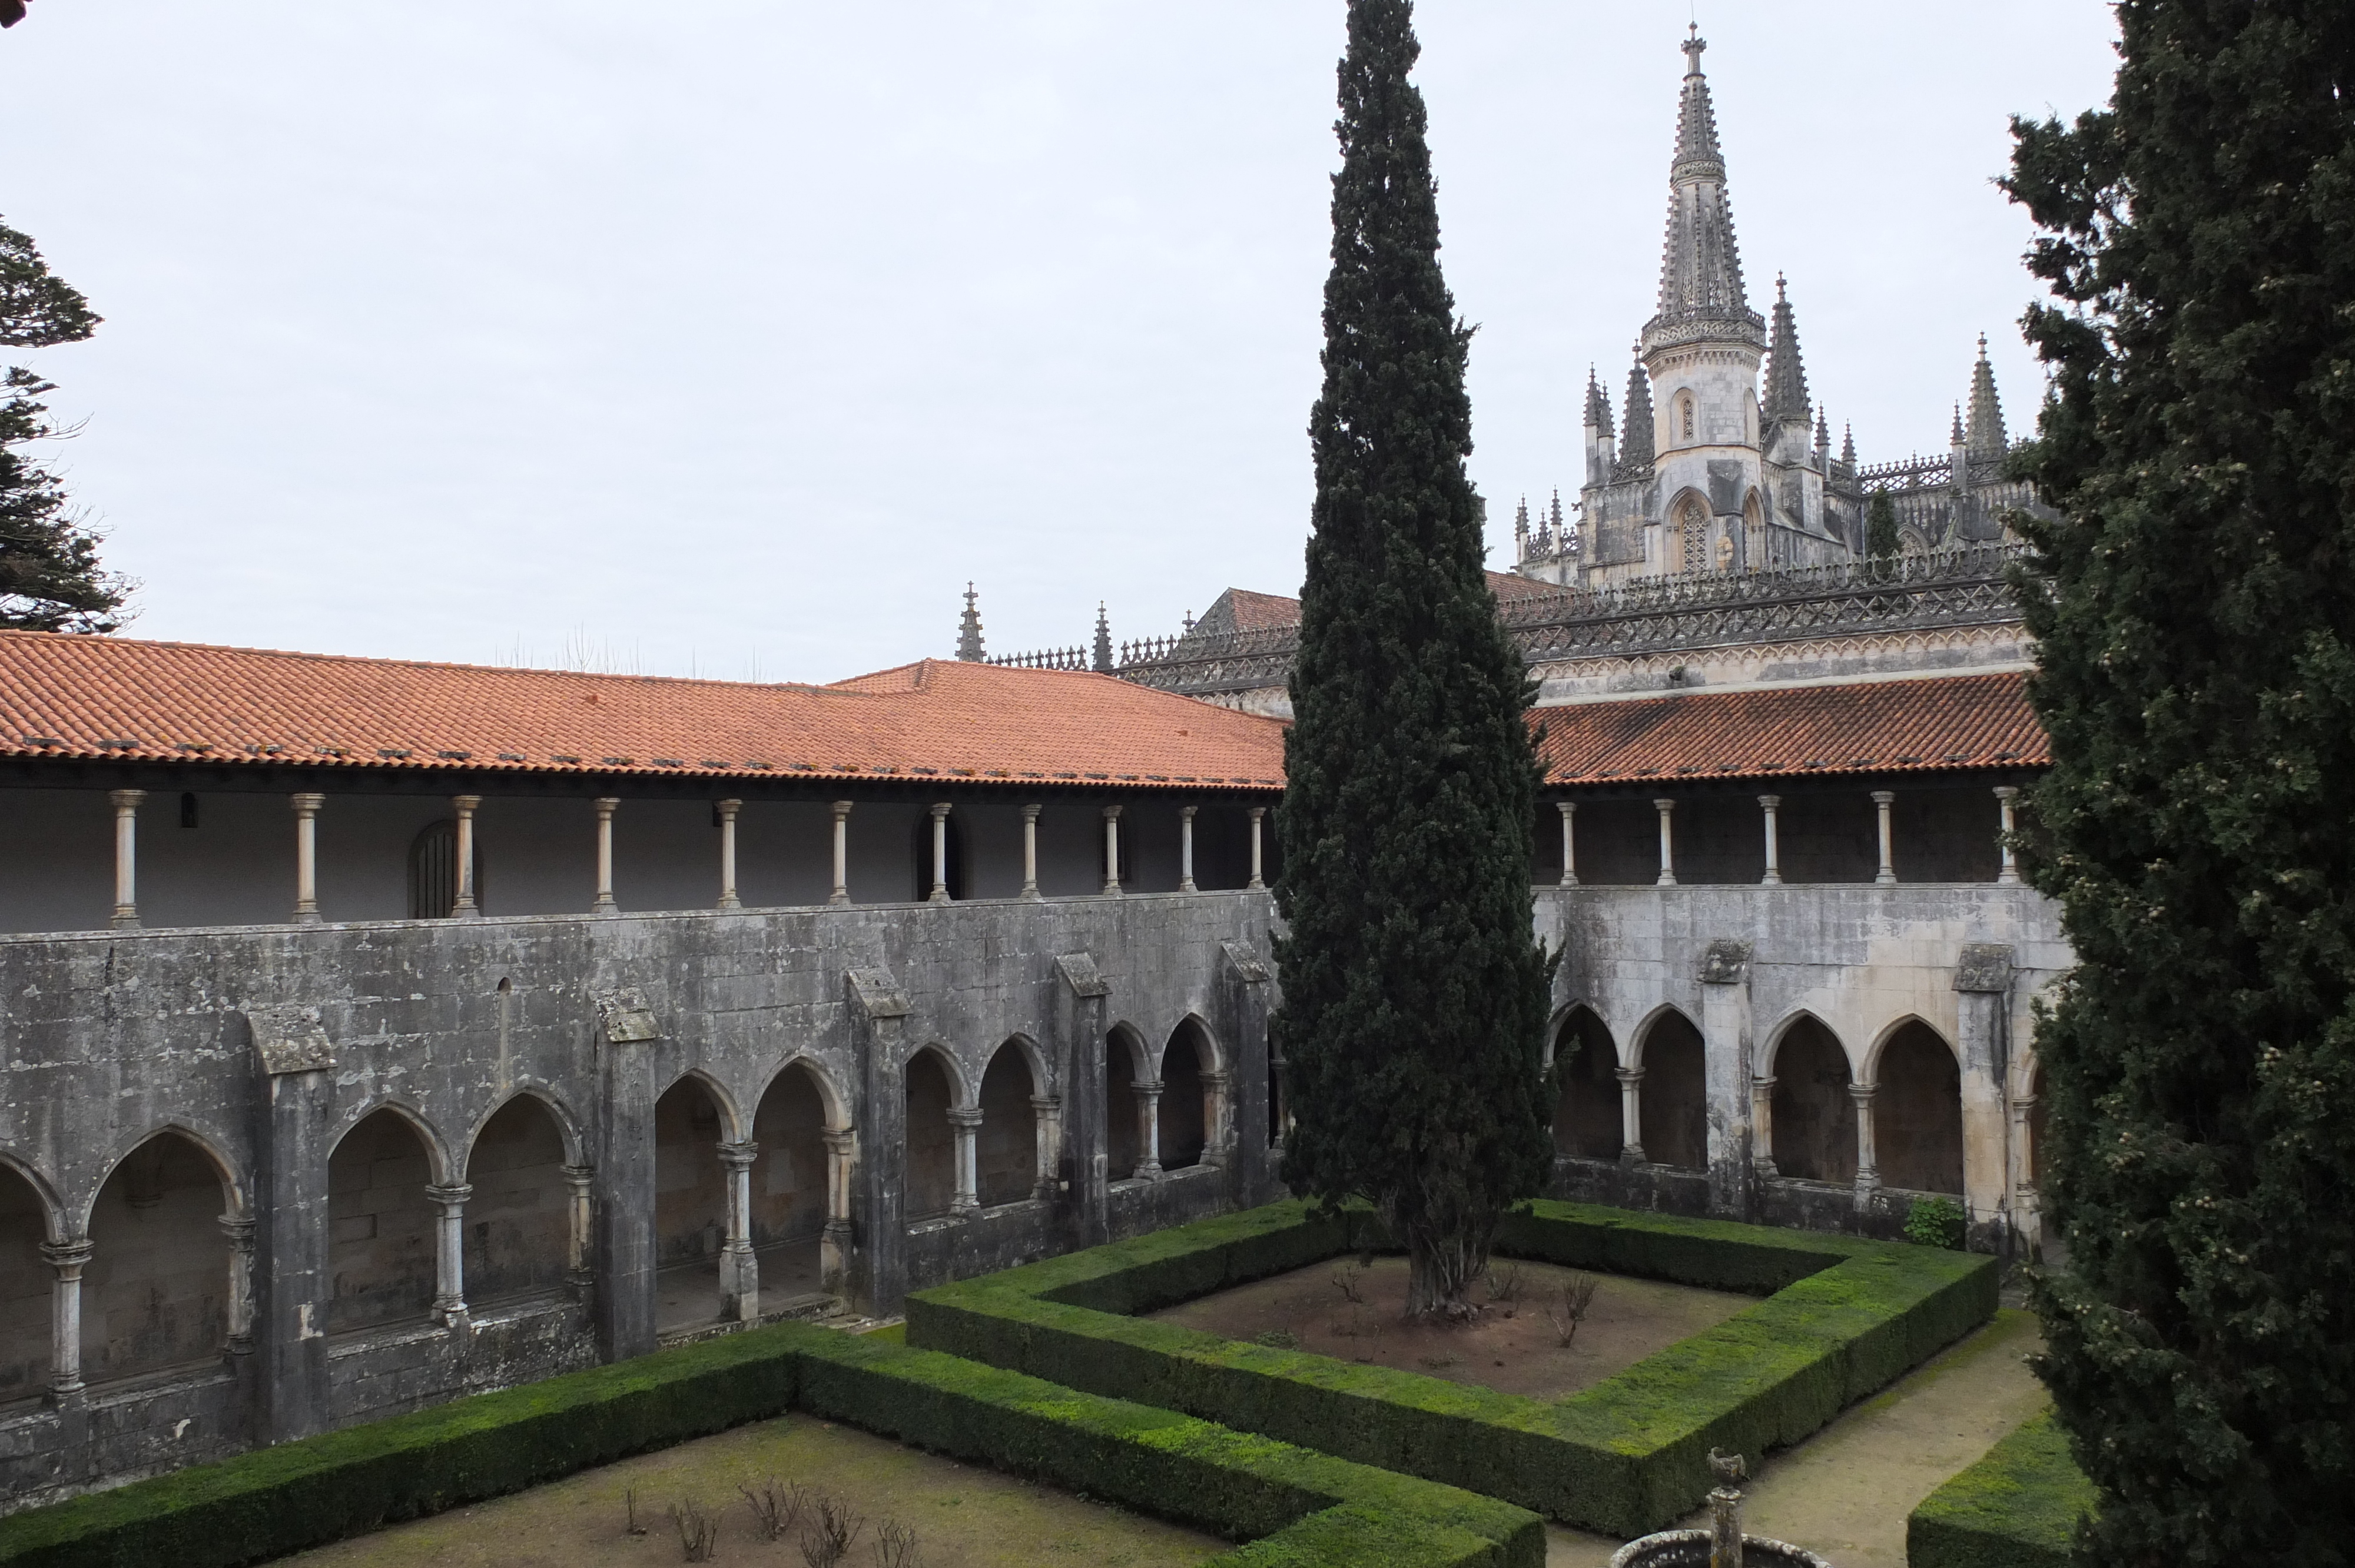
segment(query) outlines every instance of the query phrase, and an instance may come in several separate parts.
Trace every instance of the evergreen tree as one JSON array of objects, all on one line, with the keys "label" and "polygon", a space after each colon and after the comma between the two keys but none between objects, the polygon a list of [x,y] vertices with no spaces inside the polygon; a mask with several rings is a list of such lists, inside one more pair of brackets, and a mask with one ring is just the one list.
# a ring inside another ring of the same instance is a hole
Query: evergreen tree
[{"label": "evergreen tree", "polygon": [[2040,649],[2034,696],[2056,760],[2036,791],[2039,886],[2061,899],[2079,966],[2038,1033],[2050,1127],[2042,1183],[2069,1238],[2071,1269],[2041,1281],[2045,1381],[2102,1500],[2079,1561],[2106,1564],[2347,1563],[2355,1534],[2355,9],[2337,0],[2122,0],[2121,63],[2111,105],[2068,124],[2018,122],[2009,190],[2042,228],[2030,260],[2061,303],[2030,312],[2029,333],[2052,372],[2052,396],[2023,466],[2062,517],[2024,525],[2041,565],[2022,588]]},{"label": "evergreen tree", "polygon": [[[84,632],[110,632],[121,625],[120,610],[132,584],[100,568],[97,535],[69,513],[64,489],[53,471],[17,450],[27,443],[61,435],[38,399],[55,387],[27,368],[11,366],[0,377],[0,627]],[[88,339],[100,321],[82,295],[51,272],[28,237],[0,223],[0,347],[45,347]]]},{"label": "evergreen tree", "polygon": [[1324,384],[1309,421],[1316,483],[1287,748],[1288,787],[1277,817],[1283,867],[1277,895],[1291,933],[1276,946],[1284,997],[1272,1032],[1285,1058],[1295,1127],[1286,1139],[1285,1180],[1328,1208],[1352,1196],[1371,1201],[1412,1260],[1408,1313],[1460,1312],[1504,1212],[1540,1189],[1551,1163],[1542,1050],[1551,964],[1533,938],[1529,861],[1538,775],[1524,716],[1531,689],[1485,581],[1482,506],[1465,473],[1471,416],[1463,379],[1471,331],[1459,323],[1437,260],[1439,236],[1423,100],[1408,78],[1418,53],[1409,0],[1351,0],[1339,77],[1341,168],[1334,182],[1332,266],[1325,294]]},{"label": "evergreen tree", "polygon": [[1867,556],[1874,558],[1893,556],[1900,552],[1901,543],[1893,498],[1885,491],[1875,491],[1870,499],[1867,509],[1865,541]]}]

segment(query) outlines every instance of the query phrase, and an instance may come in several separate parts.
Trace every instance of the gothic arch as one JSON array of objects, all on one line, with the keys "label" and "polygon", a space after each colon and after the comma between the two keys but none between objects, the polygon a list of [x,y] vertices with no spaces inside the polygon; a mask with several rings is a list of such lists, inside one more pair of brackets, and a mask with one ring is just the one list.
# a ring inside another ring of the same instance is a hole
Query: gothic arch
[{"label": "gothic arch", "polygon": [[849,1101],[821,1058],[807,1050],[797,1048],[787,1054],[763,1079],[761,1095],[754,1102],[757,1107],[785,1073],[798,1067],[805,1072],[813,1083],[824,1111],[826,1127],[832,1130],[847,1130],[851,1125]]},{"label": "gothic arch", "polygon": [[486,1109],[469,1128],[466,1139],[467,1165],[471,1165],[474,1150],[489,1123],[518,1098],[530,1098],[548,1111],[562,1140],[566,1162],[575,1165],[588,1164],[585,1143],[576,1117],[553,1089],[536,1079],[517,1079],[510,1092]]},{"label": "gothic arch", "polygon": [[1220,1072],[1224,1067],[1224,1054],[1206,1022],[1197,1013],[1190,1012],[1180,1019],[1165,1038],[1155,1058],[1155,1071],[1159,1072],[1166,1062],[1169,1045],[1191,1028],[1193,1040],[1200,1054],[1199,1070],[1204,1073]]},{"label": "gothic arch", "polygon": [[1796,1009],[1778,1021],[1767,1036],[1768,1043],[1755,1073],[1761,1076],[1774,1076],[1779,1051],[1794,1030],[1804,1022],[1812,1022],[1822,1029],[1841,1045],[1843,1053],[1848,1055],[1851,1072],[1855,1069],[1854,1056],[1838,1029],[1813,1009],[1802,1007]]},{"label": "gothic arch", "polygon": [[1057,1093],[1050,1063],[1045,1054],[1028,1034],[1018,1031],[1008,1034],[991,1055],[992,1063],[1009,1044],[1018,1049],[1028,1066],[1032,1093],[1037,1097],[1048,1097]]},{"label": "gothic arch", "polygon": [[731,1143],[741,1142],[746,1136],[744,1118],[733,1097],[716,1076],[699,1066],[681,1072],[656,1094],[657,1103],[682,1085],[691,1080],[709,1097],[719,1115],[723,1136],[720,1141]]},{"label": "gothic arch", "polygon": [[1681,1008],[1673,1003],[1661,1003],[1647,1012],[1627,1034],[1623,1065],[1632,1069],[1642,1070],[1646,1065],[1644,1052],[1653,1034],[1665,1019],[1672,1015],[1699,1033],[1699,1026]]},{"label": "gothic arch", "polygon": [[[107,1183],[132,1156],[163,1136],[176,1136],[186,1141],[204,1157],[220,1183],[226,1216],[239,1218],[250,1216],[249,1195],[233,1165],[222,1153],[220,1144],[210,1135],[176,1118],[159,1124],[119,1142],[80,1205],[78,1234],[89,1234],[91,1213]],[[46,1189],[37,1181],[36,1190],[47,1196]]]},{"label": "gothic arch", "polygon": [[1853,1059],[1839,1033],[1813,1011],[1800,1008],[1776,1027],[1758,1072],[1772,1084],[1764,1139],[1759,1150],[1782,1176],[1834,1184],[1852,1182],[1857,1172],[1858,1127],[1856,1103],[1849,1088],[1856,1081]]},{"label": "gothic arch", "polygon": [[1552,1064],[1557,1073],[1557,1099],[1552,1117],[1552,1135],[1557,1153],[1576,1158],[1616,1160],[1623,1147],[1624,1120],[1621,1092],[1617,1080],[1618,1052],[1614,1038],[1593,1009],[1582,1003],[1564,1010],[1552,1034]]},{"label": "gothic arch", "polygon": [[929,1055],[937,1060],[947,1081],[951,1108],[972,1108],[976,1103],[977,1085],[945,1043],[932,1040],[919,1045],[909,1053],[903,1071],[903,1080],[920,1058]]},{"label": "gothic arch", "polygon": [[52,1243],[65,1240],[66,1208],[55,1187],[33,1166],[4,1150],[0,1150],[0,1168],[22,1179],[32,1193],[41,1212],[45,1240]]},{"label": "gothic arch", "polygon": [[1115,1040],[1128,1052],[1131,1069],[1137,1079],[1148,1078],[1156,1067],[1156,1061],[1146,1044],[1144,1033],[1135,1025],[1124,1020],[1114,1022],[1106,1032],[1107,1053]]},{"label": "gothic arch", "polygon": [[1708,1164],[1707,1044],[1697,1024],[1678,1008],[1663,1007],[1647,1021],[1637,1039],[1637,1063],[1644,1075],[1638,1089],[1638,1139],[1648,1162],[1678,1169],[1705,1170]]},{"label": "gothic arch", "polygon": [[1865,1053],[1855,1075],[1859,1085],[1873,1086],[1879,1084],[1881,1060],[1890,1044],[1901,1032],[1916,1025],[1939,1040],[1953,1056],[1958,1070],[1961,1065],[1960,1053],[1947,1034],[1919,1014],[1908,1012],[1889,1022],[1879,1031]]}]

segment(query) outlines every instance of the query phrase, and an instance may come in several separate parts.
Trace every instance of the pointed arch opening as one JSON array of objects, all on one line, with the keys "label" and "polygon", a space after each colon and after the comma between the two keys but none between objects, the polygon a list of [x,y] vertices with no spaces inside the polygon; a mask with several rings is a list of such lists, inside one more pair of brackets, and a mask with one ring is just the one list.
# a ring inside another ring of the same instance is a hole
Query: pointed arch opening
[{"label": "pointed arch opening", "polygon": [[1771,1096],[1772,1158],[1778,1175],[1828,1183],[1852,1184],[1857,1172],[1858,1134],[1856,1106],[1849,1090],[1851,1076],[1848,1054],[1829,1028],[1812,1016],[1801,1016],[1783,1031],[1771,1059],[1773,1087]]},{"label": "pointed arch opening", "polygon": [[208,1149],[179,1130],[164,1130],[143,1141],[118,1163],[93,1201],[88,1230],[92,1254],[82,1273],[81,1369],[84,1381],[93,1384],[213,1360],[222,1350],[231,1328],[231,1248],[220,1223],[235,1207],[222,1162]]},{"label": "pointed arch opening", "polygon": [[1152,1172],[1145,1169],[1142,1106],[1136,1086],[1146,1080],[1141,1065],[1145,1056],[1144,1041],[1128,1024],[1116,1024],[1106,1038],[1104,1126],[1106,1129],[1107,1172],[1111,1181],[1148,1178]]},{"label": "pointed arch opening", "polygon": [[330,1332],[346,1332],[423,1318],[431,1309],[437,1288],[436,1228],[441,1212],[427,1192],[437,1177],[432,1150],[424,1129],[403,1110],[388,1105],[359,1119],[337,1143],[328,1161],[329,1264],[332,1285],[327,1315]]},{"label": "pointed arch opening", "polygon": [[721,1145],[735,1142],[733,1122],[715,1088],[698,1075],[690,1074],[676,1081],[656,1102],[655,1112],[657,1328],[666,1330],[714,1320],[722,1309],[721,1265],[729,1219],[728,1173],[720,1159]]},{"label": "pointed arch opening", "polygon": [[1642,1078],[1639,1097],[1640,1140],[1647,1161],[1654,1164],[1695,1171],[1707,1169],[1707,1120],[1705,1049],[1700,1031],[1685,1015],[1672,1008],[1658,1013],[1644,1033],[1641,1046]]},{"label": "pointed arch opening", "polygon": [[1559,1092],[1552,1125],[1556,1154],[1573,1158],[1617,1160],[1624,1146],[1624,1122],[1616,1047],[1606,1026],[1593,1010],[1581,1004],[1565,1016],[1557,1031],[1554,1054]]},{"label": "pointed arch opening", "polygon": [[945,1055],[929,1045],[911,1056],[905,1073],[905,1165],[903,1181],[905,1217],[911,1222],[949,1213],[955,1192],[955,1139],[950,1111],[959,1104],[956,1081]]},{"label": "pointed arch opening", "polygon": [[1164,1171],[1190,1168],[1205,1162],[1221,1108],[1217,1102],[1217,1054],[1200,1022],[1190,1016],[1180,1022],[1165,1047],[1160,1072],[1163,1087],[1156,1105],[1158,1157]]},{"label": "pointed arch opening", "polygon": [[830,1087],[809,1061],[795,1059],[773,1077],[755,1109],[751,1132],[758,1153],[751,1173],[750,1229],[762,1291],[783,1297],[805,1295],[823,1288],[820,1246],[832,1205],[832,1164],[826,1136],[832,1122]]},{"label": "pointed arch opening", "polygon": [[501,1106],[482,1126],[468,1154],[464,1270],[466,1298],[478,1306],[563,1288],[572,1249],[572,1204],[566,1173],[568,1139],[552,1107],[532,1093],[519,1093]]},{"label": "pointed arch opening", "polygon": [[1882,1184],[1906,1190],[1961,1196],[1964,1192],[1963,1137],[1958,1060],[1945,1040],[1926,1023],[1915,1018],[1898,1026],[1879,1052],[1875,1073],[1874,1127],[1878,1169]]},{"label": "pointed arch opening", "polygon": [[996,1051],[984,1073],[978,1096],[982,1119],[976,1134],[977,1198],[984,1208],[1023,1201],[1032,1197],[1039,1184],[1039,1123],[1033,1098],[1043,1097],[1043,1086],[1036,1082],[1032,1065],[1019,1040],[1009,1039]]},{"label": "pointed arch opening", "polygon": [[52,1234],[49,1206],[34,1182],[5,1161],[0,1161],[0,1404],[40,1394],[49,1381],[54,1271],[39,1250]]}]

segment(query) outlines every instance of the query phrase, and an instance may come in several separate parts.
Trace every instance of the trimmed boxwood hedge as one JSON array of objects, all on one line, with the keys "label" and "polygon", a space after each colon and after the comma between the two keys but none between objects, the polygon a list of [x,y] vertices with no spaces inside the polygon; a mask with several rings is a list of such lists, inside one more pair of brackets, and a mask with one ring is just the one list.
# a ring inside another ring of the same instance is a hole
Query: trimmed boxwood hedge
[{"label": "trimmed boxwood hedge", "polygon": [[2067,1568],[2078,1522],[2095,1510],[2096,1490],[2073,1460],[2065,1434],[2048,1412],[2026,1424],[1924,1499],[1908,1519],[1907,1546],[1909,1568]]},{"label": "trimmed boxwood hedge", "polygon": [[1313,1219],[1297,1202],[1220,1217],[919,1293],[909,1301],[909,1342],[1081,1388],[1152,1404],[1372,1465],[1486,1492],[1590,1529],[1630,1536],[1664,1526],[1699,1504],[1711,1485],[1705,1457],[1712,1446],[1753,1455],[1794,1443],[1991,1318],[1998,1301],[1993,1258],[1896,1244],[1540,1201],[1499,1232],[1499,1254],[1766,1296],[1765,1300],[1579,1394],[1548,1403],[1415,1374],[1236,1341],[1134,1316],[1380,1242],[1367,1216]]},{"label": "trimmed boxwood hedge", "polygon": [[803,1324],[781,1324],[296,1442],[0,1520],[0,1563],[9,1568],[230,1568],[558,1478],[572,1472],[798,1408],[924,1447],[1040,1478],[1250,1543],[1211,1561],[1224,1568],[1540,1568],[1546,1553],[1541,1522],[1532,1514],[1491,1498],[1380,1470],[1159,1409],[1081,1393],[948,1356]]}]

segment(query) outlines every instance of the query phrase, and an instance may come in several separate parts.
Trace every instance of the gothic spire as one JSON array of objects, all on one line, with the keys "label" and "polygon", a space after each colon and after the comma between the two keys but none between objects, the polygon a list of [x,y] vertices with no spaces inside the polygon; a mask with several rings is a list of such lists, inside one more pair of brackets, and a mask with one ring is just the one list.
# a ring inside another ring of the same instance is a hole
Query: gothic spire
[{"label": "gothic spire", "polygon": [[1857,456],[1852,431],[1852,427],[1844,423],[1844,437],[1840,461],[1844,464],[1851,468],[1856,465]]},{"label": "gothic spire", "polygon": [[956,659],[962,662],[986,662],[981,623],[976,608],[977,595],[970,580],[964,594],[965,606],[961,618]]},{"label": "gothic spire", "polygon": [[1771,357],[1766,376],[1762,412],[1765,422],[1794,421],[1806,425],[1810,403],[1793,313],[1788,302],[1784,277],[1778,273],[1776,280],[1776,298],[1772,315]]},{"label": "gothic spire", "polygon": [[1654,461],[1654,417],[1648,375],[1640,356],[1640,344],[1638,355],[1631,370],[1624,411],[1624,425],[1617,450],[1618,461],[1628,466],[1647,466]]},{"label": "gothic spire", "polygon": [[1522,495],[1517,506],[1514,527],[1517,546],[1516,559],[1526,559],[1528,555],[1527,542],[1529,530],[1529,510],[1526,496]]},{"label": "gothic spire", "polygon": [[1586,429],[1609,431],[1612,422],[1607,396],[1600,386],[1594,368],[1591,364],[1583,422]]},{"label": "gothic spire", "polygon": [[1114,671],[1113,648],[1105,606],[1101,600],[1098,618],[1094,630],[1092,668],[1096,672],[1110,673]]},{"label": "gothic spire", "polygon": [[1950,445],[1956,447],[1966,446],[1966,440],[1960,402],[1955,404],[1950,438]]},{"label": "gothic spire", "polygon": [[2008,449],[2008,439],[1987,348],[1987,339],[1982,334],[1978,340],[1978,355],[1972,376],[1965,443],[1974,456],[1999,456]]},{"label": "gothic spire", "polygon": [[[1675,150],[1657,314],[1645,330],[1646,343],[1730,336],[1763,346],[1764,323],[1747,307],[1711,100],[1699,60],[1705,46],[1695,26],[1683,48],[1687,58]],[[1715,333],[1695,333],[1690,327],[1702,322],[1718,325]]]},{"label": "gothic spire", "polygon": [[1828,436],[1828,415],[1823,407],[1817,406],[1814,435],[1814,446],[1817,453],[1828,458],[1830,451]]}]

